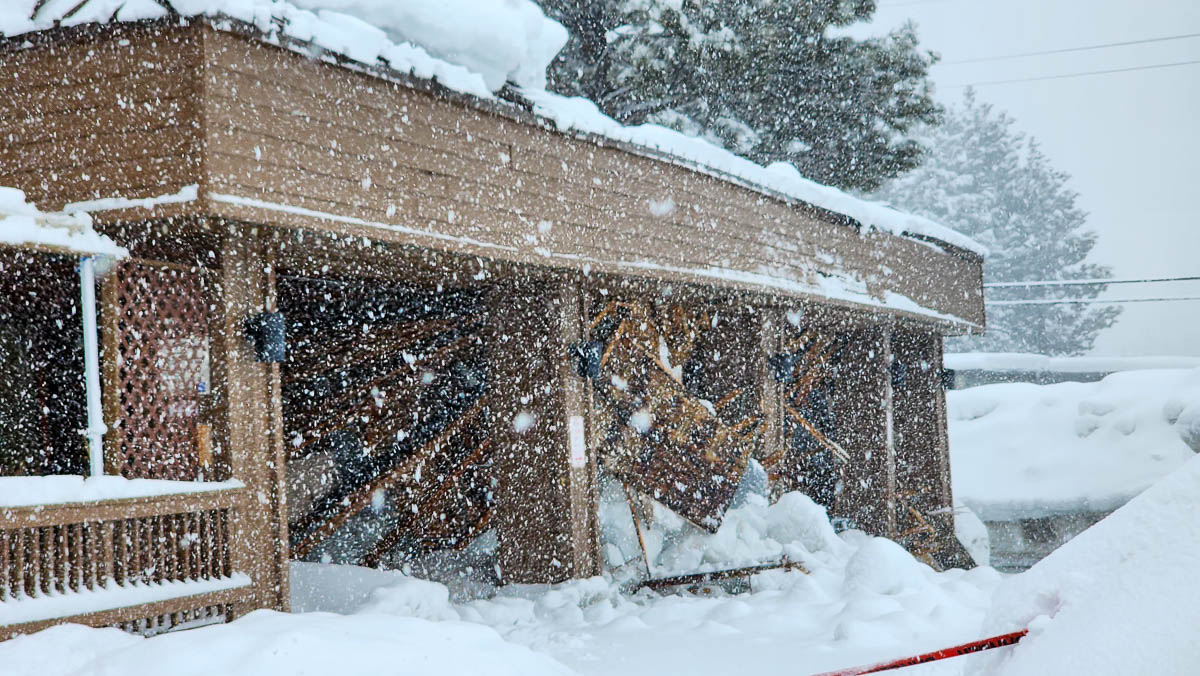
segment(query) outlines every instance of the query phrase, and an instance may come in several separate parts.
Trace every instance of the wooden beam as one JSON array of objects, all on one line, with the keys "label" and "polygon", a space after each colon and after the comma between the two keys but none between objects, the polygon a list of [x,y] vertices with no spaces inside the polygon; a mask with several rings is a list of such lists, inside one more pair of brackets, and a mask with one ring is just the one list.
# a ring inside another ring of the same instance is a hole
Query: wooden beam
[{"label": "wooden beam", "polygon": [[252,498],[244,509],[238,511],[231,538],[233,569],[250,574],[256,591],[253,603],[245,602],[234,606],[235,616],[262,606],[284,611],[289,606],[286,571],[287,529],[283,484],[284,474],[278,370],[255,361],[252,348],[244,337],[243,320],[267,308],[272,278],[259,229],[230,226],[222,244],[222,256],[219,339],[222,344],[214,356],[215,375],[221,379],[215,393],[223,399],[221,407],[226,415],[222,438],[232,477],[244,481]]},{"label": "wooden beam", "polygon": [[505,583],[550,583],[599,573],[595,454],[587,439],[591,424],[586,383],[574,373],[568,347],[584,334],[579,285],[574,280],[545,282],[525,281],[497,288],[489,302],[488,342],[492,384],[494,438],[496,445],[497,502],[492,523],[497,527],[500,541],[499,563]]},{"label": "wooden beam", "polygon": [[890,335],[886,327],[850,330],[833,378],[833,407],[836,420],[836,439],[851,457],[844,467],[842,488],[830,515],[849,519],[854,526],[876,536],[893,537],[896,532],[895,509],[895,463],[891,423]]}]

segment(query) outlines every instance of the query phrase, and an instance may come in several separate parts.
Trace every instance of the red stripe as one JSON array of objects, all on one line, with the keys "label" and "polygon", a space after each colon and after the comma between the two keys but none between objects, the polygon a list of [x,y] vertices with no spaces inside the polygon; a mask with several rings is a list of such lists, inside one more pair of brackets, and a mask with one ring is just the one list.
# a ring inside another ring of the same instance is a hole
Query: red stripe
[{"label": "red stripe", "polygon": [[1028,634],[1027,628],[1019,631],[992,637],[919,655],[871,665],[855,667],[812,675],[815,676],[856,676],[916,665],[1011,645],[1015,644]]}]

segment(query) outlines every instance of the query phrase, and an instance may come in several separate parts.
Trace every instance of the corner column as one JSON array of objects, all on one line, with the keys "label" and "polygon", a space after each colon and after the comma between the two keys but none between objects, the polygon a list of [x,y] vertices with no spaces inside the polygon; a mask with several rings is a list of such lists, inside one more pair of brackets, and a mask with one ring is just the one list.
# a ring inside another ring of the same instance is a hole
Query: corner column
[{"label": "corner column", "polygon": [[597,469],[594,445],[588,442],[593,424],[586,381],[575,374],[570,354],[571,345],[582,338],[584,331],[582,289],[577,279],[511,282],[495,288],[489,301],[489,360],[494,437],[498,450],[495,522],[499,537],[499,563],[504,583],[551,583],[599,574]]},{"label": "corner column", "polygon": [[285,501],[280,377],[278,364],[257,363],[252,347],[244,337],[243,321],[257,312],[274,309],[274,272],[261,235],[255,228],[231,227],[223,239],[220,277],[221,349],[213,363],[222,392],[225,425],[221,435],[231,475],[246,484],[249,499],[240,508],[232,526],[231,551],[233,569],[251,575],[256,597],[234,609],[235,616],[262,607],[285,611],[289,609],[288,567],[289,554]]},{"label": "corner column", "polygon": [[851,329],[834,375],[833,409],[836,421],[836,439],[851,456],[844,470],[842,487],[830,516],[848,518],[854,526],[876,536],[896,537],[895,506],[896,478],[892,426],[892,393],[890,373],[890,334],[884,326]]}]

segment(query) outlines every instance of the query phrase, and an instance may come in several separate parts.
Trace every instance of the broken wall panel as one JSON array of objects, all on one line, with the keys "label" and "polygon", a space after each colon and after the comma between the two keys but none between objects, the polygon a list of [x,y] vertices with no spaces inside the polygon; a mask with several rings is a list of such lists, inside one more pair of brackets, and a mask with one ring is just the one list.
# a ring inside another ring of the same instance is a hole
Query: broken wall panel
[{"label": "broken wall panel", "polygon": [[844,338],[834,330],[800,321],[799,313],[792,312],[794,322],[781,322],[775,350],[768,357],[768,376],[777,394],[780,420],[780,435],[778,444],[766,458],[766,465],[775,495],[798,489],[827,509],[832,508],[847,473],[848,455],[838,443],[839,420],[833,409],[833,376],[840,361]]},{"label": "broken wall panel", "polygon": [[587,341],[577,346],[578,375],[592,379],[599,404],[604,410],[602,452],[604,467],[628,487],[656,500],[705,530],[717,531],[751,456],[760,450],[765,434],[762,410],[761,363],[755,311],[735,306],[669,303],[655,304],[632,301],[612,301],[600,307],[590,323]]},{"label": "broken wall panel", "polygon": [[294,471],[289,473],[290,491],[305,507],[293,509],[290,526],[294,557],[320,557],[372,566],[422,555],[428,551],[464,545],[482,530],[492,506],[487,367],[479,293],[464,289],[431,289],[395,281],[330,275],[314,277],[284,271],[279,277],[279,305],[285,316],[291,348],[283,369],[281,394],[285,434]]}]

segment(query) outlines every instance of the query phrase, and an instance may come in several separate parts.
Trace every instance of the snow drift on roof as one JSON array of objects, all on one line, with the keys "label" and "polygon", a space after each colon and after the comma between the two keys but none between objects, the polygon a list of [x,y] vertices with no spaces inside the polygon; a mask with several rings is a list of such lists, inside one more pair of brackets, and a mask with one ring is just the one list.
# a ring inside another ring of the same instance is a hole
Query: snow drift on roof
[{"label": "snow drift on roof", "polygon": [[0,244],[38,246],[82,254],[96,254],[123,257],[129,255],[126,250],[93,230],[91,218],[84,213],[66,214],[43,213],[26,201],[24,193],[14,188],[0,187]]},{"label": "snow drift on roof", "polygon": [[[552,120],[562,130],[596,134],[658,151],[753,188],[774,192],[853,219],[868,229],[934,239],[985,256],[986,248],[962,234],[922,217],[904,213],[806,179],[792,166],[781,162],[764,167],[701,139],[656,125],[624,126],[603,114],[589,100],[558,96],[545,90],[545,69],[566,40],[566,31],[529,0],[294,0],[313,12],[279,0],[170,0],[170,4],[180,15],[235,19],[255,25],[272,42],[282,36],[313,44],[366,65],[384,64],[422,79],[432,79],[453,90],[487,99],[508,80],[518,85],[539,114]],[[49,0],[34,12],[39,0],[12,0],[16,7],[0,13],[0,34],[15,35],[52,27],[57,22],[68,25],[115,20],[126,21],[166,17],[170,12],[156,0],[90,0],[75,12],[79,0]]]}]

